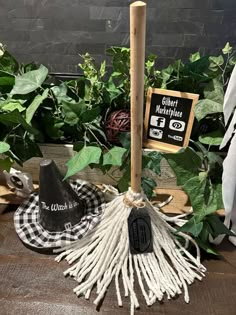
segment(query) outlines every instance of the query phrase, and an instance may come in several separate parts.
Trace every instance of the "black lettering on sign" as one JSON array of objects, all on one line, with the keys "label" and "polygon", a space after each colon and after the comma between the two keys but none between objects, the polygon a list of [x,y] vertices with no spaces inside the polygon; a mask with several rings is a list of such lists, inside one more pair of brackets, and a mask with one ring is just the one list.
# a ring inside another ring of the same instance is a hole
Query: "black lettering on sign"
[{"label": "black lettering on sign", "polygon": [[147,97],[144,132],[144,146],[150,148],[173,152],[177,152],[180,148],[188,145],[194,118],[194,114],[193,110],[195,105],[198,100],[199,96],[198,94],[187,93],[169,90],[149,88]]},{"label": "black lettering on sign", "polygon": [[146,209],[145,208],[139,209],[133,208],[128,219],[129,240],[130,246],[130,250],[132,254],[136,254],[152,252],[153,250],[152,238],[151,221]]}]

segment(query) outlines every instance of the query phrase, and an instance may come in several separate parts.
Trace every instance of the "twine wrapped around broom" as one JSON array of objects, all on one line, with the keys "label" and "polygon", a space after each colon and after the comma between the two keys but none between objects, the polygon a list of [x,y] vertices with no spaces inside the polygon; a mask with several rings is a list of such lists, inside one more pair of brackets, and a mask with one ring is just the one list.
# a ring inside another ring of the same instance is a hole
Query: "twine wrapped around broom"
[{"label": "twine wrapped around broom", "polygon": [[[102,300],[113,278],[115,283],[118,305],[122,306],[120,282],[123,282],[124,296],[130,296],[131,314],[134,314],[134,310],[140,306],[134,287],[134,282],[136,278],[147,305],[151,305],[157,301],[161,301],[165,296],[169,299],[184,292],[184,300],[189,303],[188,286],[196,279],[201,280],[206,269],[200,262],[200,254],[198,246],[189,235],[178,232],[178,236],[186,242],[183,246],[176,237],[177,230],[167,221],[173,221],[160,212],[158,207],[153,206],[141,191],[142,135],[144,72],[145,31],[146,3],[138,1],[130,5],[131,49],[131,170],[131,186],[127,193],[119,195],[106,205],[100,223],[82,239],[56,251],[63,252],[56,257],[56,262],[66,258],[71,267],[63,273],[72,277],[79,283],[74,291],[78,296],[83,295],[88,300],[92,289],[96,286],[97,292],[97,297],[94,302],[96,306]],[[132,210],[140,211],[144,207],[150,218],[153,242],[152,251],[136,254],[131,254],[128,224],[128,219]],[[185,245],[190,242],[196,247],[196,258],[188,252]]]}]

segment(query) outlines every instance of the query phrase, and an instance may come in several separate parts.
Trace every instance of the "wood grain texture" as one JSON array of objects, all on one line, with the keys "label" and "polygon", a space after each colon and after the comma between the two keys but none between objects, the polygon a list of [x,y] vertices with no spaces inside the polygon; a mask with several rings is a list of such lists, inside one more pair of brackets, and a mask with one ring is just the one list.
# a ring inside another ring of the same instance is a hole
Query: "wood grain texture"
[{"label": "wood grain texture", "polygon": [[[56,163],[61,173],[65,175],[67,171],[66,162],[76,153],[73,149],[73,146],[68,144],[60,145],[62,144],[40,144],[40,149],[43,155],[44,159],[53,159]],[[78,178],[89,182],[95,184],[107,184],[116,185],[119,179],[123,176],[123,172],[119,171],[118,167],[112,167],[108,173],[109,175],[104,174],[100,169],[94,169],[87,167],[75,175],[74,174],[73,178]],[[161,172],[161,176],[158,176],[149,170],[145,170],[145,175],[153,177],[157,181],[158,187],[165,188],[163,187],[176,188],[180,188],[176,182],[176,178],[171,168],[165,159],[163,158],[160,164]],[[14,168],[22,171],[30,173],[35,183],[39,182],[39,166],[40,162],[43,158],[34,157],[24,163],[24,167],[23,168],[16,164],[14,164]],[[5,183],[5,180],[1,171],[0,172],[0,182]],[[143,149],[143,154],[147,154],[149,152],[154,150],[148,149]]]},{"label": "wood grain texture", "polygon": [[143,108],[144,86],[144,74],[145,52],[146,23],[146,3],[140,1],[136,1],[130,5],[130,95],[131,117],[131,188],[136,193],[141,193],[142,154],[142,147],[143,125]]},{"label": "wood grain texture", "polygon": [[[74,295],[73,289],[77,284],[73,279],[63,277],[63,272],[67,267],[67,262],[55,263],[53,255],[39,254],[25,247],[21,242],[15,232],[13,224],[13,211],[10,210],[3,213],[0,217],[0,315],[48,315],[69,315],[94,315],[98,314],[103,315],[129,315],[129,300],[123,297],[124,307],[118,308],[117,303],[114,284],[111,285],[101,306],[97,311],[92,302],[95,296],[94,292],[88,302],[83,297],[78,298]],[[208,270],[205,279],[201,282],[197,281],[189,288],[190,296],[190,304],[186,304],[181,296],[171,302],[165,299],[163,303],[157,303],[149,308],[145,305],[139,289],[137,288],[138,296],[142,307],[135,313],[138,315],[174,315],[178,314],[185,315],[235,315],[236,307],[236,252],[234,247],[226,241],[218,248],[222,256],[218,259],[204,258],[203,262]]]}]

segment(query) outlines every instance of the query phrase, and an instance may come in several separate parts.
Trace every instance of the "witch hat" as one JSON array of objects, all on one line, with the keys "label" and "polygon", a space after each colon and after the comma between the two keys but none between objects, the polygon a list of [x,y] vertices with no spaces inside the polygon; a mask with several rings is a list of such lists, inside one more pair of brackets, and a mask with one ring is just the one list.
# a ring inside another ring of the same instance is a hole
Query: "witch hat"
[{"label": "witch hat", "polygon": [[99,222],[101,212],[104,201],[103,193],[95,186],[84,181],[78,180],[70,183],[64,180],[53,160],[43,160],[40,164],[39,187],[39,193],[33,192],[16,211],[14,217],[14,221],[16,232],[24,243],[32,247],[39,248],[53,248],[75,241],[83,236]]},{"label": "witch hat", "polygon": [[39,222],[46,230],[54,232],[58,232],[69,229],[80,221],[84,213],[85,204],[83,200],[81,200],[76,192],[75,192],[67,181],[63,181],[63,178],[55,164],[53,160],[43,160],[40,164],[40,174],[39,179],[40,183],[39,190]]}]

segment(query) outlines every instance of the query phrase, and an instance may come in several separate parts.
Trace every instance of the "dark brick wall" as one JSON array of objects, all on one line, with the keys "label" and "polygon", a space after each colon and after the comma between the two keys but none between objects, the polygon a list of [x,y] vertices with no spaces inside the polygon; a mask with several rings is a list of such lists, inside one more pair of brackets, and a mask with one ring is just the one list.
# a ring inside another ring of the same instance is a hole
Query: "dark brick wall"
[{"label": "dark brick wall", "polygon": [[[129,46],[129,0],[123,0],[6,0],[0,0],[0,42],[7,45],[8,49],[22,62],[36,61],[48,65],[51,71],[62,72],[78,72],[77,64],[80,60],[78,55],[89,51],[98,62],[104,59],[106,48],[112,45]],[[147,0],[148,7],[147,14],[147,53],[156,53],[159,57],[159,65],[163,66],[178,58],[186,58],[189,54],[198,50],[205,54],[210,53],[217,53],[228,40],[235,48],[236,42],[236,0]]]}]

